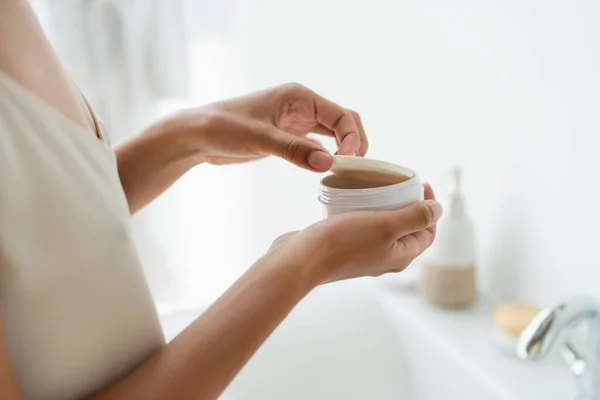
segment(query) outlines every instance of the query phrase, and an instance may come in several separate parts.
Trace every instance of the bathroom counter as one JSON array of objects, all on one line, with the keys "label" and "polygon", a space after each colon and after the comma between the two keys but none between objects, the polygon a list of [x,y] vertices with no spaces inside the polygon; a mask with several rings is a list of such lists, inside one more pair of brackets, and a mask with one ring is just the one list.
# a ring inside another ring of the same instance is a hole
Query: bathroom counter
[{"label": "bathroom counter", "polygon": [[[575,400],[576,385],[568,370],[558,358],[536,363],[521,361],[493,343],[491,317],[494,303],[482,295],[472,308],[464,310],[443,310],[431,306],[412,290],[402,287],[396,274],[376,279],[357,279],[324,286],[316,289],[295,308],[242,370],[221,398],[228,400],[329,400],[333,399],[356,400],[370,399],[379,400],[456,400]],[[188,310],[169,314],[161,319],[169,340],[200,314],[202,310]]]},{"label": "bathroom counter", "polygon": [[522,361],[497,345],[493,340],[494,329],[492,323],[492,316],[494,305],[490,298],[480,295],[472,307],[462,310],[450,310],[433,307],[414,291],[398,285],[393,276],[381,278],[383,289],[378,295],[384,307],[397,327],[404,329],[407,323],[412,325],[443,351],[453,354],[466,373],[471,375],[480,381],[486,382],[502,399],[529,399],[533,400],[560,399],[574,399],[576,391],[575,380],[568,369],[558,357],[552,357],[548,360],[533,362]]}]

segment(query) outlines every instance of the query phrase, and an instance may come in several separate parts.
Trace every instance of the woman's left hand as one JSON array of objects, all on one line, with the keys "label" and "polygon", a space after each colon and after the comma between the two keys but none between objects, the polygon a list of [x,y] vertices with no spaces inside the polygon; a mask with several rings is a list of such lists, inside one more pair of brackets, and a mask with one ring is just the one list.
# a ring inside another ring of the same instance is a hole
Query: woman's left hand
[{"label": "woman's left hand", "polygon": [[306,137],[308,133],[312,132],[335,138],[338,144],[338,154],[363,156],[367,152],[368,142],[359,116],[356,112],[345,109],[298,84],[286,84],[274,88],[233,99],[219,102],[205,106],[184,110],[170,116],[166,121],[170,129],[186,135],[193,147],[190,151],[197,152],[199,160],[213,164],[228,164],[245,162],[258,159],[269,155],[275,155],[306,169],[319,172],[327,171],[331,167],[332,157],[319,142]]}]

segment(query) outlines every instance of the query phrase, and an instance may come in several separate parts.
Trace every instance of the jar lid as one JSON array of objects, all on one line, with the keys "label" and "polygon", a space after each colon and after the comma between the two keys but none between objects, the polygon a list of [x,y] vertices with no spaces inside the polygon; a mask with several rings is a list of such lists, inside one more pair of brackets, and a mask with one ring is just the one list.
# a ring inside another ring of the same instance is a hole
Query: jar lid
[{"label": "jar lid", "polygon": [[333,174],[350,178],[375,182],[390,182],[399,183],[410,179],[414,177],[415,173],[409,169],[392,163],[367,158],[359,157],[334,155],[332,166],[330,170]]}]

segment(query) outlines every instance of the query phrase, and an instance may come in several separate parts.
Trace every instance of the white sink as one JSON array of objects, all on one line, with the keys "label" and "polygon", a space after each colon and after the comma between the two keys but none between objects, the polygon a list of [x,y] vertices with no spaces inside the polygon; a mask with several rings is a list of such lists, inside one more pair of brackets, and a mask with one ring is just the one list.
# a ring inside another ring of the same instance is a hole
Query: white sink
[{"label": "white sink", "polygon": [[360,291],[346,291],[347,285],[340,285],[336,288],[319,289],[301,303],[264,345],[233,382],[226,394],[225,399],[297,400],[310,399],[410,399],[416,395],[411,372],[406,361],[407,354],[385,312],[376,299]]},{"label": "white sink", "polygon": [[[226,400],[386,400],[390,399],[415,400],[521,400],[567,400],[575,398],[575,387],[567,370],[558,364],[532,364],[521,362],[497,350],[491,342],[489,322],[491,307],[484,300],[469,311],[443,311],[432,308],[415,295],[395,288],[389,279],[358,280],[331,285],[316,290],[297,307],[248,363],[221,397]],[[181,329],[184,320],[181,316],[164,318],[165,329],[172,333]]]}]

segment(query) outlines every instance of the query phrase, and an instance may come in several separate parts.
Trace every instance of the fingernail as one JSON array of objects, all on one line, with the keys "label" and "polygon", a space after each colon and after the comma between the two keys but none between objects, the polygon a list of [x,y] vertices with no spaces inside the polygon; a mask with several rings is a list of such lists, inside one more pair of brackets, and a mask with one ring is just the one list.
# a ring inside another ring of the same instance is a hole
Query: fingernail
[{"label": "fingernail", "polygon": [[443,214],[443,209],[442,205],[438,202],[431,199],[428,203],[432,211],[433,217],[434,222],[436,222],[440,219]]},{"label": "fingernail", "polygon": [[310,153],[307,159],[309,165],[314,169],[320,171],[326,171],[330,169],[333,161],[331,155],[322,151],[317,150]]}]

